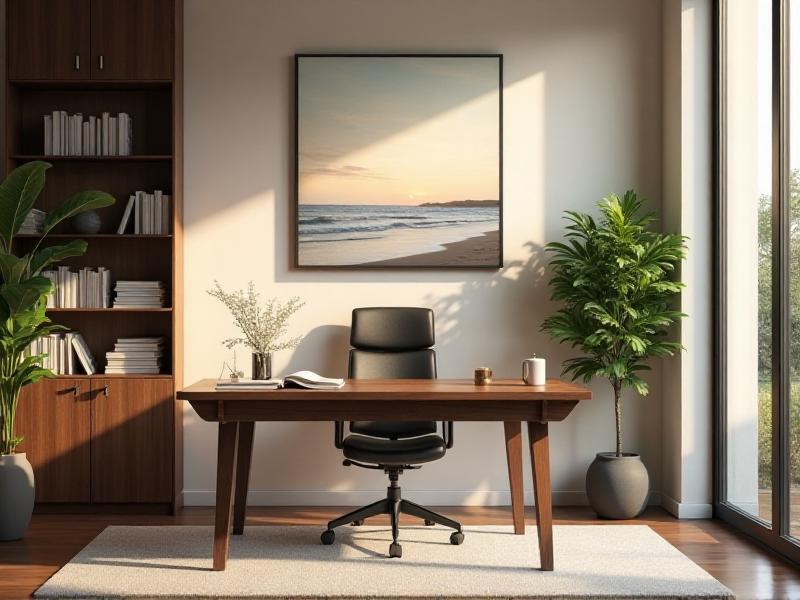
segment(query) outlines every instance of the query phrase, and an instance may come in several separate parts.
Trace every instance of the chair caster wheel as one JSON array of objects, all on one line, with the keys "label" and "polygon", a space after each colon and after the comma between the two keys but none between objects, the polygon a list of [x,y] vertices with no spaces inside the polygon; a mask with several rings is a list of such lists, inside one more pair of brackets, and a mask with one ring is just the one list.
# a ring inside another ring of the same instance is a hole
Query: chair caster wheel
[{"label": "chair caster wheel", "polygon": [[398,542],[394,542],[390,545],[389,552],[389,558],[402,558],[402,547]]},{"label": "chair caster wheel", "polygon": [[458,531],[459,532],[453,532],[450,537],[450,543],[454,545],[460,545],[463,543],[464,539],[464,535],[462,532]]},{"label": "chair caster wheel", "polygon": [[424,520],[424,525],[427,526],[434,526],[435,524],[435,522],[427,519]]},{"label": "chair caster wheel", "polygon": [[364,519],[360,519],[355,521],[354,521],[350,524],[353,526],[360,526],[364,525]]},{"label": "chair caster wheel", "polygon": [[321,534],[321,541],[323,545],[330,545],[334,543],[335,537],[335,533],[332,529],[328,529]]}]

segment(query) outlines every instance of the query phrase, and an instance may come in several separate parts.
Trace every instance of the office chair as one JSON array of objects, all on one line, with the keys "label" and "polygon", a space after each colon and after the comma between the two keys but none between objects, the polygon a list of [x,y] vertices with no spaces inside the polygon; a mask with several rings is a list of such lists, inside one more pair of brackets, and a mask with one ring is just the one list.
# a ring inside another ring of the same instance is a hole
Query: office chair
[{"label": "office chair", "polygon": [[[335,541],[334,529],[346,524],[361,525],[366,518],[381,514],[390,515],[393,540],[389,549],[389,557],[402,557],[402,547],[398,541],[400,513],[422,518],[427,526],[438,524],[455,529],[450,538],[451,544],[458,545],[465,539],[459,523],[403,498],[398,481],[404,470],[421,468],[421,464],[440,459],[453,444],[453,422],[442,423],[442,435],[437,434],[437,423],[433,421],[402,421],[398,422],[354,421],[349,424],[349,434],[344,438],[344,422],[335,422],[335,447],[342,450],[345,459],[342,465],[382,470],[388,475],[389,485],[386,498],[351,512],[328,523],[328,528],[321,536],[322,544],[329,545]],[[355,379],[436,379],[436,357],[434,349],[434,319],[432,310],[423,308],[387,308],[376,307],[353,309],[348,370],[348,377]]]}]

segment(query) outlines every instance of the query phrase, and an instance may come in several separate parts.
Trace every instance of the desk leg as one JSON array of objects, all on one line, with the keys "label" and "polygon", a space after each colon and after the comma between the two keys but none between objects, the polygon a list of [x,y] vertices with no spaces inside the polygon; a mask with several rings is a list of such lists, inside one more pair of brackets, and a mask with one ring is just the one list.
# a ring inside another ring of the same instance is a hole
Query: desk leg
[{"label": "desk leg", "polygon": [[253,447],[254,427],[254,422],[239,422],[238,443],[236,462],[235,492],[233,520],[233,535],[241,535],[244,529],[248,488]]},{"label": "desk leg", "polygon": [[554,567],[552,527],[552,508],[548,428],[548,423],[528,422],[528,428],[534,484],[535,504],[541,565],[541,571],[552,571]]},{"label": "desk leg", "polygon": [[218,452],[215,526],[213,556],[213,571],[225,571],[230,539],[231,517],[231,502],[232,502],[238,426],[237,422],[219,423],[218,444]]},{"label": "desk leg", "polygon": [[522,436],[521,423],[517,421],[511,422],[504,422],[505,442],[509,479],[514,530],[515,535],[525,535],[524,507],[523,469],[522,454]]}]

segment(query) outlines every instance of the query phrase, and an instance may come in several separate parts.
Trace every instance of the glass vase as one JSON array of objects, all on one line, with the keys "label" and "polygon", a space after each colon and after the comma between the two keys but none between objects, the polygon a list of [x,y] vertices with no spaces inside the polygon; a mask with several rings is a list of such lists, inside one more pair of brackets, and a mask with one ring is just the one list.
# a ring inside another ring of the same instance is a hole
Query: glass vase
[{"label": "glass vase", "polygon": [[257,352],[252,354],[252,380],[264,380],[271,379],[272,375],[271,364],[271,353],[259,353]]}]

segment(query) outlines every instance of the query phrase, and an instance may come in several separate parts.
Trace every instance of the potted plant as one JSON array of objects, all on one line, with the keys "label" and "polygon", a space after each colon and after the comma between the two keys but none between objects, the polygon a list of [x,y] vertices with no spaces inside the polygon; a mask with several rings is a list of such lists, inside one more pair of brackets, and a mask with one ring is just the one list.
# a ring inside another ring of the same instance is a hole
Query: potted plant
[{"label": "potted plant", "polygon": [[227,292],[221,288],[219,282],[215,281],[215,288],[206,293],[218,299],[228,308],[243,336],[224,340],[223,344],[230,350],[241,343],[252,350],[252,379],[266,380],[272,378],[272,353],[278,350],[288,349],[296,347],[302,337],[284,339],[288,326],[288,319],[305,304],[299,297],[292,297],[284,304],[273,298],[268,299],[263,308],[259,304],[259,296],[252,281],[248,285],[247,291],[241,290]]},{"label": "potted plant", "polygon": [[565,361],[563,373],[586,382],[597,376],[608,379],[613,390],[616,431],[616,451],[598,453],[588,470],[586,478],[587,494],[592,507],[601,517],[621,519],[637,517],[645,506],[649,488],[648,473],[638,454],[623,451],[621,397],[623,390],[629,387],[644,397],[650,391],[647,383],[639,374],[650,369],[647,363],[650,358],[669,356],[683,349],[679,342],[666,340],[667,328],[685,315],[673,309],[670,304],[684,285],[669,278],[685,256],[687,238],[678,234],[659,233],[649,229],[654,220],[653,214],[641,214],[642,202],[633,191],[627,191],[621,199],[612,194],[598,203],[602,218],[598,222],[589,215],[566,210],[567,228],[566,243],[552,242],[545,248],[550,254],[552,299],[562,303],[562,307],[544,322],[542,328],[555,340],[573,345],[582,355]]},{"label": "potted plant", "polygon": [[52,165],[34,160],[12,171],[0,185],[0,540],[20,539],[29,523],[34,501],[34,481],[32,469],[24,453],[16,453],[16,448],[24,440],[15,433],[15,417],[22,388],[45,377],[53,377],[52,372],[39,366],[43,355],[28,355],[27,351],[34,340],[66,328],[52,323],[46,315],[46,297],[51,289],[51,281],[39,273],[54,262],[85,253],[87,246],[86,241],[74,240],[62,245],[41,247],[42,242],[51,230],[61,222],[87,210],[109,206],[115,199],[103,191],[80,191],[45,216],[41,235],[30,253],[15,255],[14,239],[45,184],[45,172]]}]

